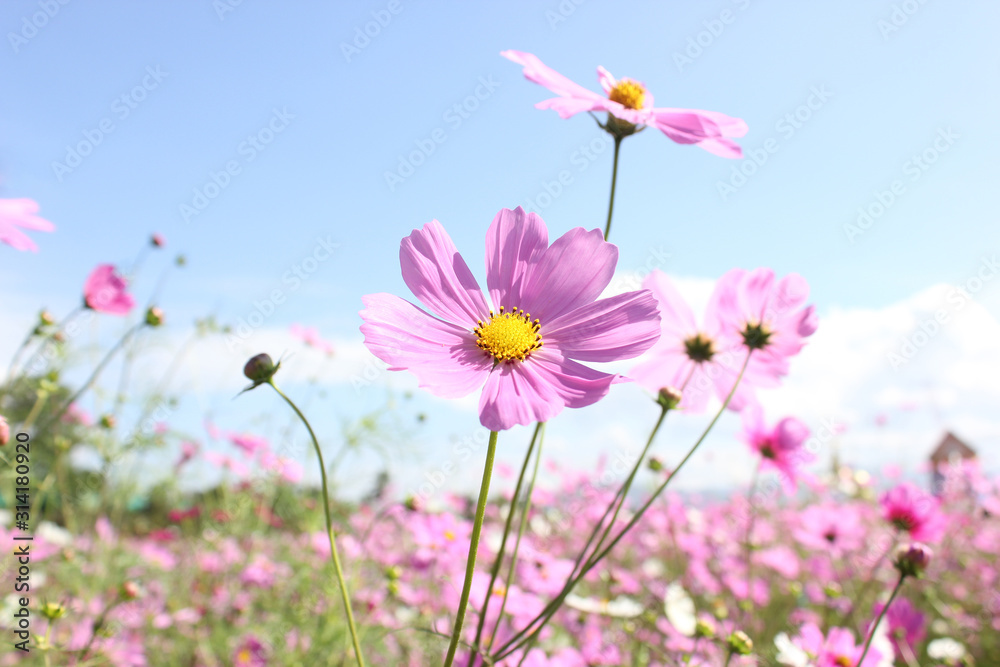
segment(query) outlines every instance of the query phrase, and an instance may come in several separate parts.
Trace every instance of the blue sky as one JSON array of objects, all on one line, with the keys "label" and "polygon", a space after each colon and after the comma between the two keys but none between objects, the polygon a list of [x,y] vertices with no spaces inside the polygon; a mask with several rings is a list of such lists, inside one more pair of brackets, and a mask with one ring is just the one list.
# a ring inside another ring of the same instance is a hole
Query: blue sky
[{"label": "blue sky", "polygon": [[[277,288],[284,298],[255,336],[302,322],[344,345],[357,344],[361,295],[381,291],[407,295],[398,267],[398,240],[434,217],[440,219],[479,275],[485,229],[499,208],[535,202],[554,237],[575,226],[599,227],[606,213],[611,164],[610,144],[586,115],[567,120],[532,106],[549,95],[498,54],[506,48],[532,52],[557,71],[597,91],[596,66],[645,82],[660,106],[710,109],[746,119],[751,131],[740,142],[759,164],[726,160],[691,146],[679,146],[652,129],[627,140],[623,146],[612,241],[620,245],[622,274],[655,268],[693,279],[713,279],[734,266],[765,266],[806,276],[820,314],[884,312],[937,286],[966,284],[1000,246],[994,151],[1000,140],[996,118],[1000,48],[995,38],[1000,6],[988,1],[775,3],[745,0],[696,3],[507,2],[503,3],[297,2],[80,3],[5,1],[0,8],[0,197],[32,197],[58,230],[36,235],[38,255],[0,248],[4,342],[18,340],[39,304],[67,313],[87,273],[98,261],[128,265],[151,232],[161,232],[189,264],[167,281],[161,300],[173,323],[212,313],[235,325]],[[1000,315],[996,287],[989,283],[975,296],[991,327]],[[148,296],[167,257],[151,257],[135,290]],[[966,430],[1000,443],[997,426],[983,412]],[[402,183],[386,177],[418,150],[428,153]],[[859,209],[877,212],[867,228],[856,227]],[[86,155],[76,164],[66,153],[83,142]],[[332,248],[329,260],[308,263],[318,248]],[[562,171],[570,178],[556,197],[550,195]],[[940,364],[967,362],[944,349]],[[926,427],[935,438],[948,416]]]}]

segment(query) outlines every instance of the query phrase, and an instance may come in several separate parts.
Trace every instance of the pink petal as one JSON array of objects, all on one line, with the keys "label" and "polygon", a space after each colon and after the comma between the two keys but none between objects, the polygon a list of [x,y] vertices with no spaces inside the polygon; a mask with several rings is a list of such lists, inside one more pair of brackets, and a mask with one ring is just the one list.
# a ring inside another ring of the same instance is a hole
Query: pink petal
[{"label": "pink petal", "polygon": [[564,314],[595,301],[611,281],[618,258],[617,246],[604,241],[601,230],[586,231],[582,228],[575,228],[560,237],[543,253],[538,262],[530,267],[522,295],[521,308],[541,320],[542,327]]},{"label": "pink petal", "polygon": [[617,83],[617,81],[609,71],[602,66],[598,66],[597,70],[599,82],[606,95],[610,94]]},{"label": "pink petal", "polygon": [[416,297],[436,315],[457,324],[473,325],[479,320],[487,318],[489,310],[476,280],[445,230],[437,220],[433,220],[420,230],[415,230],[401,242],[400,257],[403,279]]},{"label": "pink petal", "polygon": [[0,241],[9,245],[15,249],[21,251],[25,251],[38,252],[38,247],[32,239],[15,227],[2,224],[0,224]]},{"label": "pink petal", "polygon": [[520,306],[525,279],[528,273],[528,266],[539,258],[548,246],[547,230],[541,218],[536,213],[527,213],[519,206],[516,210],[502,209],[495,217],[487,233],[486,251],[487,284],[494,309],[504,305],[508,309]]},{"label": "pink petal", "polygon": [[492,360],[476,346],[474,335],[469,331],[431,316],[409,302],[389,294],[374,294],[363,297],[366,309],[360,312],[364,322],[360,329],[365,336],[365,344],[374,355],[389,365],[389,370],[408,370],[417,376],[420,386],[441,397],[456,398],[465,396],[481,386],[492,365]]},{"label": "pink petal", "polygon": [[661,315],[661,325],[663,336],[660,342],[674,346],[679,339],[681,341],[698,333],[698,329],[694,314],[690,307],[664,272],[656,268],[643,282],[643,287],[651,291],[656,299]]},{"label": "pink petal", "polygon": [[543,341],[559,350],[565,357],[586,361],[608,362],[636,357],[652,347],[660,336],[660,320],[655,299],[650,291],[643,290],[622,294],[595,302],[565,314],[553,321],[542,331]]},{"label": "pink petal", "polygon": [[523,66],[523,74],[529,80],[547,88],[561,97],[572,99],[574,103],[565,107],[559,106],[557,100],[548,100],[542,104],[551,103],[546,107],[537,106],[539,108],[555,108],[559,113],[561,117],[566,118],[576,113],[596,108],[595,103],[601,104],[605,99],[600,95],[581,86],[543,64],[535,55],[519,51],[507,50],[499,54],[512,61]]}]

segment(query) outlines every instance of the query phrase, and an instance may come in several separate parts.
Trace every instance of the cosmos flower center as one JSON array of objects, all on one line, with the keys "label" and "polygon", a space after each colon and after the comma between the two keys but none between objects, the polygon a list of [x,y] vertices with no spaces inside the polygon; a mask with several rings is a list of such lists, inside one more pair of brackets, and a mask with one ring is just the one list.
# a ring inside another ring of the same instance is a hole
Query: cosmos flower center
[{"label": "cosmos flower center", "polygon": [[772,332],[764,323],[748,323],[741,333],[744,343],[749,349],[754,350],[761,349],[765,347],[769,344]]},{"label": "cosmos flower center", "polygon": [[853,667],[853,661],[851,657],[841,655],[834,660],[834,664],[838,665],[840,667]]},{"label": "cosmos flower center", "polygon": [[700,333],[684,341],[685,351],[689,359],[698,363],[710,361],[715,353],[714,346],[712,340]]},{"label": "cosmos flower center", "polygon": [[622,79],[613,87],[609,94],[609,100],[622,104],[625,108],[638,110],[642,108],[646,92],[645,88],[637,82],[630,79]]},{"label": "cosmos flower center", "polygon": [[523,361],[535,350],[539,349],[543,344],[539,330],[539,319],[531,320],[530,314],[516,308],[508,312],[502,306],[498,315],[491,311],[489,322],[477,321],[478,326],[473,330],[477,337],[476,345],[493,357],[496,363],[518,361]]}]

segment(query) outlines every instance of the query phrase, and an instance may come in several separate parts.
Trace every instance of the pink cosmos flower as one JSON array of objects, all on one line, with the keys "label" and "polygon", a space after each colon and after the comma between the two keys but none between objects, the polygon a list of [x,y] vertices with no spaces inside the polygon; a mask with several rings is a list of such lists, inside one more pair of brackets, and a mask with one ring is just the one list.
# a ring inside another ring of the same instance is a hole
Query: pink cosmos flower
[{"label": "pink cosmos flower", "polygon": [[829,551],[836,555],[859,548],[865,537],[865,529],[857,510],[853,505],[831,503],[811,505],[799,513],[800,526],[793,531],[794,537],[803,545],[815,550],[823,552]]},{"label": "pink cosmos flower", "polygon": [[[724,278],[718,281],[708,303],[702,325],[698,324],[692,310],[667,275],[656,269],[643,282],[643,287],[650,290],[656,299],[661,313],[661,337],[651,351],[649,358],[632,369],[630,374],[641,386],[655,393],[664,387],[677,388],[681,394],[680,408],[693,413],[703,412],[713,392],[723,402],[735,383],[747,352],[733,337],[723,335],[724,324],[720,317],[720,302],[727,299],[725,290],[730,288],[730,281]],[[728,406],[737,412],[754,400],[754,384],[773,385],[769,372],[758,378],[749,367]]]},{"label": "pink cosmos flower", "polygon": [[322,339],[316,327],[304,327],[298,324],[292,324],[290,328],[292,335],[301,340],[308,346],[317,348],[329,355],[333,355],[333,345],[329,342]]},{"label": "pink cosmos flower", "polygon": [[804,463],[814,461],[815,457],[801,446],[809,436],[809,429],[804,423],[793,417],[785,417],[772,427],[767,427],[764,420],[763,411],[758,405],[751,405],[743,410],[742,415],[744,429],[742,435],[746,443],[761,456],[762,468],[772,468],[778,471],[785,491],[790,495],[795,493],[798,479],[805,474],[798,468]]},{"label": "pink cosmos flower", "polygon": [[98,265],[91,273],[84,284],[84,298],[86,307],[97,311],[115,315],[127,315],[134,305],[134,299],[127,291],[127,282],[117,274],[113,265],[109,264]]},{"label": "pink cosmos flower", "polygon": [[553,109],[564,119],[582,112],[605,111],[615,118],[637,126],[650,126],[660,130],[669,138],[678,144],[694,144],[718,156],[729,158],[742,158],[742,150],[731,138],[744,136],[748,130],[745,121],[717,112],[676,108],[654,108],[652,95],[642,83],[628,78],[617,80],[603,67],[597,68],[598,78],[605,96],[584,88],[546,66],[533,54],[510,50],[501,52],[502,56],[524,67],[523,72],[527,79],[549,89],[559,96],[536,104],[539,109]]},{"label": "pink cosmos flower", "polygon": [[265,438],[247,433],[242,434],[230,433],[226,435],[231,443],[241,449],[247,456],[253,456],[258,452],[265,452],[269,451],[269,443]]},{"label": "pink cosmos flower", "polygon": [[267,651],[265,645],[253,635],[250,635],[245,637],[235,651],[233,658],[233,665],[236,667],[266,667],[268,663],[267,656]]},{"label": "pink cosmos flower", "polygon": [[34,200],[25,198],[17,199],[0,199],[0,241],[9,245],[17,250],[37,252],[38,248],[34,241],[18,228],[49,232],[55,231],[55,226],[49,221],[35,215],[39,209],[39,205]]},{"label": "pink cosmos flower", "polygon": [[804,306],[809,292],[807,281],[796,273],[776,281],[773,270],[759,268],[752,271],[733,269],[720,278],[718,312],[721,325],[721,335],[742,345],[744,350],[752,351],[745,375],[762,386],[775,386],[779,377],[788,374],[789,358],[797,354],[805,344],[805,339],[815,333],[817,322],[814,306]]},{"label": "pink cosmos flower", "polygon": [[810,622],[801,627],[799,635],[793,639],[793,643],[799,648],[805,651],[812,660],[816,667],[878,667],[882,656],[874,647],[870,648],[863,664],[857,665],[863,651],[863,643],[856,646],[854,636],[850,629],[834,627],[830,628],[828,635],[824,636],[820,628]]},{"label": "pink cosmos flower", "polygon": [[946,527],[946,519],[939,509],[939,500],[909,482],[901,484],[886,492],[880,499],[883,512],[883,518],[901,530],[907,531],[911,539],[923,542],[934,543],[938,542],[942,536]]},{"label": "pink cosmos flower", "polygon": [[604,241],[600,230],[572,229],[549,246],[544,220],[519,208],[500,210],[487,232],[486,252],[487,284],[493,306],[490,310],[476,280],[440,223],[434,220],[402,241],[400,254],[404,282],[433,315],[391,294],[366,295],[362,330],[367,348],[393,370],[408,370],[416,375],[420,385],[440,397],[458,398],[469,394],[485,384],[479,403],[481,425],[495,431],[552,419],[565,407],[580,408],[604,398],[612,385],[626,378],[593,370],[578,361],[606,362],[635,357],[651,347],[659,336],[659,315],[651,292],[644,290],[596,300],[612,278],[618,255],[617,247]]}]

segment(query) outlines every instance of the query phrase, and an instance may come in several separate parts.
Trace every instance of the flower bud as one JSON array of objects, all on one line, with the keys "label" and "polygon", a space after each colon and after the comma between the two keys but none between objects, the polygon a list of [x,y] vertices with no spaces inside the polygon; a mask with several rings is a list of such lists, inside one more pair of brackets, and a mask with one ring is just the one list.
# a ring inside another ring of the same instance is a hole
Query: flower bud
[{"label": "flower bud", "polygon": [[824,588],[824,593],[828,599],[837,599],[841,597],[843,593],[841,588],[839,584],[835,582],[831,582],[826,584]]},{"label": "flower bud", "polygon": [[417,496],[408,496],[405,501],[404,504],[407,510],[415,512],[421,511],[423,509],[424,505],[423,499]]},{"label": "flower bud", "polygon": [[158,233],[154,233],[151,237],[150,241],[151,245],[157,248],[161,248],[165,246],[166,242],[164,237]]},{"label": "flower bud", "polygon": [[715,637],[717,630],[716,625],[709,620],[703,619],[697,619],[695,626],[695,638],[705,638],[710,639]]},{"label": "flower bud", "polygon": [[927,546],[918,542],[915,542],[900,546],[896,553],[894,561],[894,565],[903,577],[911,576],[919,578],[927,567],[933,554],[932,550]]},{"label": "flower bud", "polygon": [[244,375],[253,382],[252,388],[260,384],[269,382],[280,366],[280,362],[276,365],[267,353],[261,353],[251,358],[244,366]]},{"label": "flower bud", "polygon": [[146,324],[152,327],[156,327],[161,326],[164,320],[164,312],[159,308],[154,306],[149,308],[148,309],[145,316],[145,320]]},{"label": "flower bud", "polygon": [[64,616],[66,612],[66,608],[61,604],[54,602],[48,602],[42,605],[41,610],[42,615],[47,619],[51,621],[58,619]]},{"label": "flower bud", "polygon": [[681,391],[671,386],[665,386],[658,391],[657,403],[667,410],[675,409],[682,399]]},{"label": "flower bud", "polygon": [[727,645],[731,653],[742,655],[749,655],[753,649],[753,642],[745,632],[741,631],[736,631],[729,635],[727,639]]},{"label": "flower bud", "polygon": [[127,581],[122,584],[119,592],[121,597],[126,600],[133,600],[137,598],[141,595],[141,589],[134,581]]},{"label": "flower bud", "polygon": [[99,425],[106,430],[110,430],[114,428],[116,424],[116,418],[111,414],[103,414],[99,419]]},{"label": "flower bud", "polygon": [[0,446],[4,446],[9,442],[10,438],[10,429],[8,423],[4,417],[0,414]]},{"label": "flower bud", "polygon": [[663,470],[663,464],[661,460],[657,457],[654,456],[649,458],[647,464],[649,469],[654,472],[658,472]]},{"label": "flower bud", "polygon": [[39,326],[50,326],[55,324],[55,318],[50,312],[46,310],[42,310],[39,314]]},{"label": "flower bud", "polygon": [[400,567],[396,565],[392,565],[386,569],[386,577],[392,580],[398,580],[403,572]]}]

